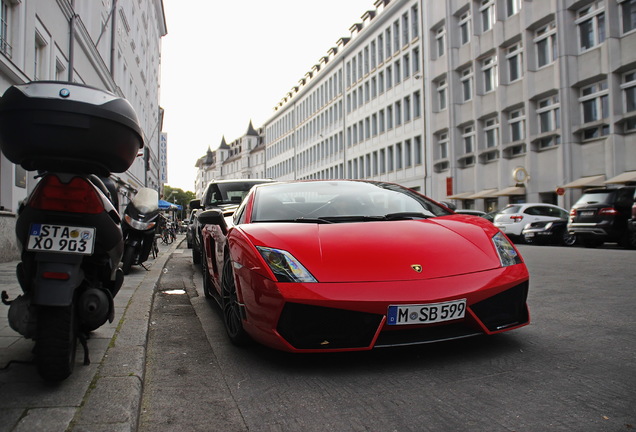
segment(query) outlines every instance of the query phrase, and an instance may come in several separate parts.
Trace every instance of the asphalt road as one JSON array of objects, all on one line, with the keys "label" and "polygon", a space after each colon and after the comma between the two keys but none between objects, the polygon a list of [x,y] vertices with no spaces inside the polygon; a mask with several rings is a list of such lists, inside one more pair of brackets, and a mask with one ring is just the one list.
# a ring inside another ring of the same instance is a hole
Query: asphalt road
[{"label": "asphalt road", "polygon": [[636,429],[636,259],[636,252],[612,248],[597,249],[519,246],[531,272],[530,304],[532,325],[501,335],[404,348],[381,349],[369,352],[320,355],[290,355],[256,345],[237,349],[227,341],[217,307],[203,296],[199,270],[193,266],[188,249],[174,252],[160,281],[151,316],[144,389],[139,430],[144,431],[417,431],[490,431],[543,432],[547,431],[616,432]]}]

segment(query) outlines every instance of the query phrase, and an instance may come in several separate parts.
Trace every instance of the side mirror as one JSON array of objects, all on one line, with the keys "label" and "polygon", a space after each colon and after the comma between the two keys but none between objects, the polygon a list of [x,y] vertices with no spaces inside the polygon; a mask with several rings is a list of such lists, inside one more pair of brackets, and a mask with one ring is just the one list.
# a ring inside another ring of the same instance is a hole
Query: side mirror
[{"label": "side mirror", "polygon": [[203,208],[201,206],[201,200],[199,199],[194,199],[196,200],[191,200],[189,203],[189,207],[191,210]]},{"label": "side mirror", "polygon": [[454,204],[450,202],[446,201],[441,201],[441,204],[445,205],[445,206],[454,211],[457,209],[457,206]]},{"label": "side mirror", "polygon": [[200,225],[215,225],[219,226],[224,234],[227,233],[228,228],[227,227],[223,213],[220,209],[210,209],[212,210],[203,211],[197,215]]}]

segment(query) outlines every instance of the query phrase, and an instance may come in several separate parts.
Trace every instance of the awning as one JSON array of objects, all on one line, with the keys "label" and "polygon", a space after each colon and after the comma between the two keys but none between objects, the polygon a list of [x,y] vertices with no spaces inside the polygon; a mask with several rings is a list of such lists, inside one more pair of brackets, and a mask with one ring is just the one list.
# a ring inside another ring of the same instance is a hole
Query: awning
[{"label": "awning", "polygon": [[565,188],[580,188],[600,186],[604,186],[605,175],[597,175],[591,176],[582,177],[578,179],[563,186]]},{"label": "awning", "polygon": [[181,210],[182,206],[177,204],[171,203],[160,199],[158,202],[159,209],[164,210],[172,209],[176,209]]},{"label": "awning", "polygon": [[604,182],[606,184],[623,184],[631,182],[636,182],[636,171],[629,171],[623,173]]},{"label": "awning", "polygon": [[525,187],[521,187],[513,186],[514,187],[509,187],[502,190],[498,192],[494,193],[494,196],[508,196],[525,195],[526,191]]},{"label": "awning", "polygon": [[495,195],[494,194],[499,190],[495,188],[493,189],[485,189],[477,193],[466,198],[467,199],[473,199],[488,198],[495,197]]},{"label": "awning", "polygon": [[463,193],[455,194],[447,197],[447,199],[456,199],[460,200],[465,199],[469,199],[468,197],[474,194],[474,192],[465,192]]}]

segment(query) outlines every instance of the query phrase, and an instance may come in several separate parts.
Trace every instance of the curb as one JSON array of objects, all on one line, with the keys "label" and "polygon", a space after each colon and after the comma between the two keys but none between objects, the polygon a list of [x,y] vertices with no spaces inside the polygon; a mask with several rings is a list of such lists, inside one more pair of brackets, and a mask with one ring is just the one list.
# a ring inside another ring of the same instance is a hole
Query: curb
[{"label": "curb", "polygon": [[138,427],[145,374],[146,345],[148,336],[150,315],[157,285],[162,275],[162,271],[172,254],[185,239],[175,241],[155,262],[135,289],[121,318],[117,329],[91,383],[82,403],[68,429],[76,431],[110,431],[135,432]]}]

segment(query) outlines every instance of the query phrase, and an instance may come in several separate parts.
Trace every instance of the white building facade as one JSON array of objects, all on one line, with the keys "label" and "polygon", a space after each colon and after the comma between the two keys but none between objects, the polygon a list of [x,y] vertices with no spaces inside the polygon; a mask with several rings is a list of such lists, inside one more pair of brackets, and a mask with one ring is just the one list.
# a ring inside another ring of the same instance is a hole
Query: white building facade
[{"label": "white building facade", "polygon": [[[40,80],[54,80],[80,83],[108,90],[129,100],[138,114],[144,133],[144,156],[138,158],[127,172],[113,176],[119,187],[122,209],[138,188],[146,186],[160,190],[159,153],[163,112],[159,105],[161,53],[161,39],[167,32],[162,0],[0,0],[0,95],[11,85]],[[15,216],[19,203],[35,185],[34,173],[28,172],[10,162],[2,155],[0,159],[0,234],[7,243],[14,244],[13,231]],[[9,258],[15,258],[15,249],[10,247]]]},{"label": "white building facade", "polygon": [[[373,10],[364,12],[359,23],[352,24],[349,36],[342,38],[299,80],[276,106],[274,115],[262,125],[265,150],[265,177],[283,180],[321,178],[360,178],[395,182],[416,189],[438,200],[453,200],[460,207],[492,211],[512,202],[548,202],[568,208],[579,198],[583,187],[636,182],[636,0],[445,0],[376,0]],[[241,164],[232,164],[223,176],[241,175]]]}]

